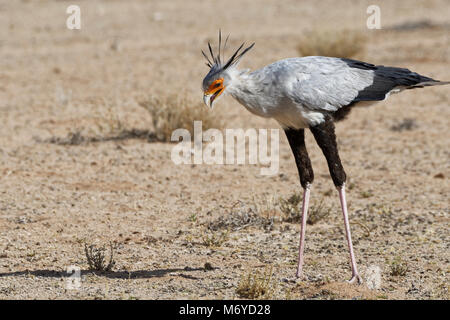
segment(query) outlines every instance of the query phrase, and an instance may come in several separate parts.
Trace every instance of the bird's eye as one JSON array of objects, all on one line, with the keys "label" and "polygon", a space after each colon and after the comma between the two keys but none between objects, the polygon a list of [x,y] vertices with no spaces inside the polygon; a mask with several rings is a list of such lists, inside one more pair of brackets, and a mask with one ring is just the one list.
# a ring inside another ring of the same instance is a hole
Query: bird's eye
[{"label": "bird's eye", "polygon": [[222,84],[219,82],[215,84],[215,88],[217,88]]}]

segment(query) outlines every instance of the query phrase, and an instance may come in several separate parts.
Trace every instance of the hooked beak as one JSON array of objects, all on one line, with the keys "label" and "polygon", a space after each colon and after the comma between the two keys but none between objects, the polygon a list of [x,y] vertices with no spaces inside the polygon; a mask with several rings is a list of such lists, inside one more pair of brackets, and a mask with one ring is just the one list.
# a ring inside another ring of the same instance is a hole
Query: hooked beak
[{"label": "hooked beak", "polygon": [[219,88],[219,89],[214,92],[215,93],[210,94],[204,93],[203,100],[206,106],[210,107],[212,110],[213,106],[213,101],[223,92],[224,88]]},{"label": "hooked beak", "polygon": [[212,101],[210,104],[210,99],[211,95],[205,94],[203,96],[203,100],[206,106],[211,108],[212,110]]}]

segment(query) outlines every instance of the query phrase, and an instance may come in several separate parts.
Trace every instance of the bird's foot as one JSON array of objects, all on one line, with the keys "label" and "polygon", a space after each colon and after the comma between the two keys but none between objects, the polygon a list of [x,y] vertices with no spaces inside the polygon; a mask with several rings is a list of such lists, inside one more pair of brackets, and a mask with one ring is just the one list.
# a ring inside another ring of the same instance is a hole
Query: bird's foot
[{"label": "bird's foot", "polygon": [[306,280],[302,277],[292,276],[291,277],[281,278],[282,282],[295,284],[299,284],[303,282],[303,280]]},{"label": "bird's foot", "polygon": [[359,285],[363,283],[363,281],[360,275],[358,274],[353,274],[352,278],[346,282],[349,282],[347,283],[353,284],[357,283]]},{"label": "bird's foot", "polygon": [[298,283],[306,279],[305,278],[305,277],[302,271],[303,270],[297,270],[297,271],[294,278],[295,282]]}]

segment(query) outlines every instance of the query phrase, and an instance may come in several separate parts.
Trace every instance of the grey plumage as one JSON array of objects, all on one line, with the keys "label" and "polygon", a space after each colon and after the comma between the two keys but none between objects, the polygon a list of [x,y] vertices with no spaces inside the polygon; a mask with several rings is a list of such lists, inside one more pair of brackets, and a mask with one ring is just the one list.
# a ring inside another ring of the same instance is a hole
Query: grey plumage
[{"label": "grey plumage", "polygon": [[297,128],[304,128],[322,123],[327,116],[340,118],[343,112],[339,110],[348,106],[365,105],[386,99],[389,95],[405,89],[442,84],[447,84],[421,75],[407,69],[372,65],[361,61],[329,57],[311,56],[307,57],[283,59],[253,72],[236,70],[235,65],[226,69],[214,64],[205,78],[203,86],[204,90],[214,79],[223,77],[225,81],[226,92],[230,94],[250,111],[260,116],[274,118],[284,127]]},{"label": "grey plumage", "polygon": [[[407,69],[377,65],[350,59],[316,56],[283,59],[252,72],[245,70],[238,70],[237,66],[242,57],[255,45],[253,44],[244,49],[243,43],[224,64],[219,54],[215,57],[209,42],[208,45],[212,61],[203,53],[208,62],[210,70],[203,81],[203,89],[205,93],[214,81],[223,78],[223,89],[219,94],[214,96],[214,100],[223,92],[230,94],[251,112],[263,117],[275,118],[283,127],[298,129],[322,124],[328,116],[337,120],[347,115],[351,107],[371,104],[384,100],[391,94],[407,89],[446,84],[432,78],[420,75]],[[219,47],[221,47],[221,34],[219,33]]]}]

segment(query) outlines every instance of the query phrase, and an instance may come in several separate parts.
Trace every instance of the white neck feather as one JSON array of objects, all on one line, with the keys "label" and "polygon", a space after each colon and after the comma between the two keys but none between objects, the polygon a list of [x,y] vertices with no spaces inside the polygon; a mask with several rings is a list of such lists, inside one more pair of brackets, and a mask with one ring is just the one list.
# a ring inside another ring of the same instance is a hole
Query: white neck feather
[{"label": "white neck feather", "polygon": [[254,114],[264,117],[272,117],[271,110],[275,105],[263,92],[264,88],[261,84],[261,80],[257,72],[249,72],[249,69],[240,70],[233,68],[228,71],[228,76],[230,77],[226,92],[230,94],[235,99],[247,109]]}]

